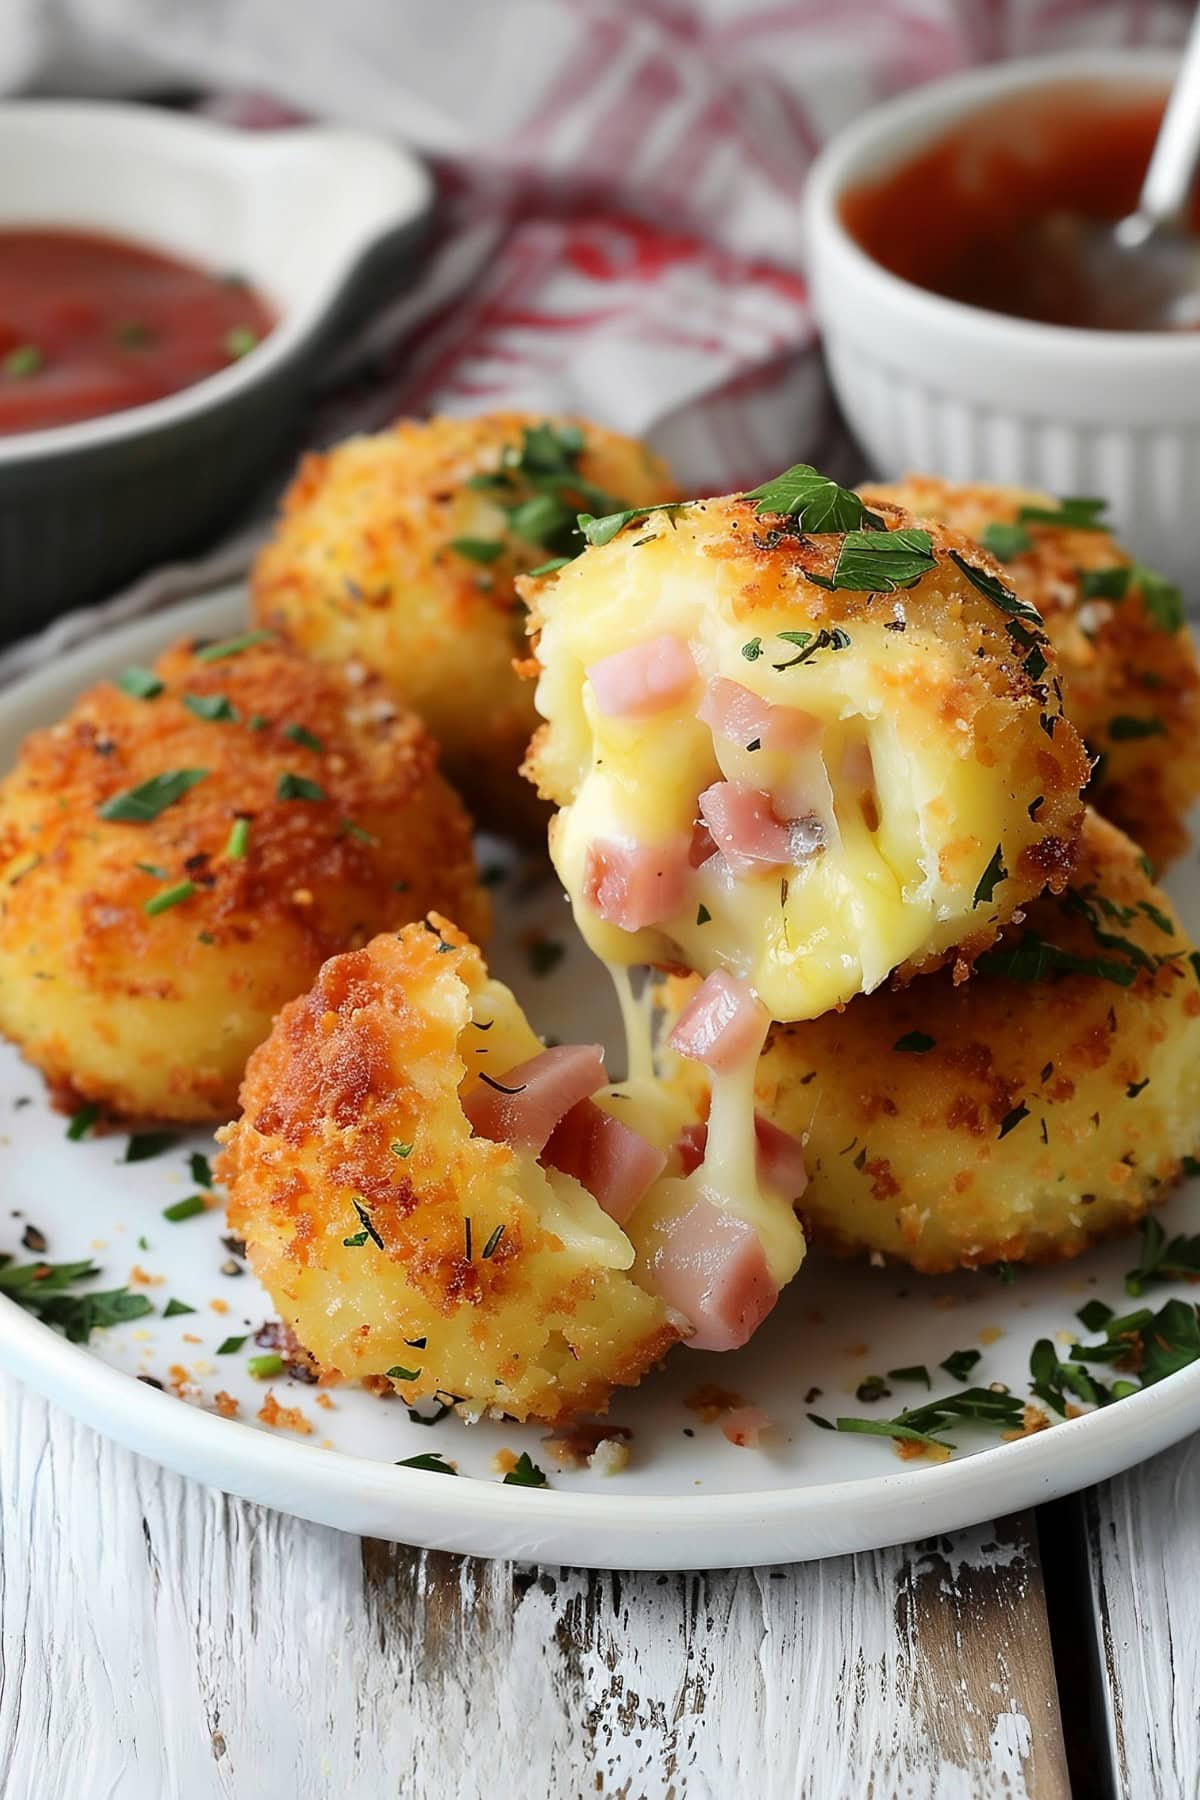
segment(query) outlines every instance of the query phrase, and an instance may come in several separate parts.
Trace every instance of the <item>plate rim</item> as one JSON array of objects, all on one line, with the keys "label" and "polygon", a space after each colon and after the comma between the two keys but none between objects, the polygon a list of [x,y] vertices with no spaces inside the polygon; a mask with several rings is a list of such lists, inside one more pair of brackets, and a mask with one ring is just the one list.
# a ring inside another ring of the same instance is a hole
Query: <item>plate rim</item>
[{"label": "plate rim", "polygon": [[[1200,1362],[1109,1407],[1053,1424],[1052,1428],[931,1466],[909,1467],[821,1484],[665,1495],[527,1488],[466,1476],[450,1491],[441,1475],[296,1441],[181,1401],[75,1345],[0,1294],[0,1366],[95,1430],[183,1475],[240,1497],[338,1529],[477,1556],[556,1562],[584,1568],[678,1570],[739,1567],[880,1549],[977,1524],[1118,1474],[1200,1428]],[[224,627],[245,591],[237,582],[97,633],[0,692],[0,709],[16,703],[33,709],[69,677],[81,686],[134,650],[146,656],[155,638]]]}]

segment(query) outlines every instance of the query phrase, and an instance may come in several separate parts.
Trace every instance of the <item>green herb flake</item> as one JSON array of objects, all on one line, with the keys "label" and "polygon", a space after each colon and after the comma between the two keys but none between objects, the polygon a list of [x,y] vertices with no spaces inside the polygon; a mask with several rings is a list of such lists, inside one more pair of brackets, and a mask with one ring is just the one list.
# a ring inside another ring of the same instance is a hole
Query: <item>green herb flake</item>
[{"label": "green herb flake", "polygon": [[246,650],[262,643],[274,640],[274,633],[267,630],[253,630],[228,639],[205,645],[194,652],[196,660],[206,663],[211,663],[241,654]]},{"label": "green herb flake", "polygon": [[164,1319],[180,1316],[194,1314],[197,1309],[190,1305],[172,1297],[167,1303],[162,1314]]},{"label": "green herb flake", "polygon": [[207,1202],[202,1194],[194,1194],[163,1208],[162,1215],[166,1220],[173,1223],[185,1221],[207,1210]]},{"label": "green herb flake", "polygon": [[66,1139],[77,1143],[87,1137],[100,1117],[100,1107],[93,1103],[88,1103],[77,1110],[68,1123],[65,1133]]},{"label": "green herb flake", "polygon": [[153,1159],[170,1151],[178,1142],[177,1134],[165,1132],[145,1132],[132,1134],[129,1139],[123,1160],[127,1165]]},{"label": "green herb flake", "polygon": [[810,465],[802,463],[794,466],[747,493],[744,498],[757,501],[756,512],[759,517],[771,514],[795,518],[800,529],[812,533],[850,532],[861,526],[882,527],[882,521],[869,511],[862,499],[851,490],[845,489]]},{"label": "green herb flake", "polygon": [[1140,592],[1145,609],[1158,629],[1168,635],[1180,631],[1184,621],[1184,602],[1181,590],[1164,577],[1138,563],[1132,570],[1132,581]]},{"label": "green herb flake", "polygon": [[1140,1297],[1148,1287],[1162,1280],[1200,1278],[1200,1234],[1190,1237],[1182,1234],[1169,1240],[1157,1218],[1149,1214],[1140,1223],[1142,1243],[1138,1264],[1125,1275],[1125,1290],[1132,1297]]},{"label": "green herb flake", "polygon": [[701,926],[711,921],[711,914],[708,908],[702,902],[698,906],[696,921],[697,926]]},{"label": "green herb flake", "polygon": [[250,820],[243,818],[236,818],[231,828],[224,852],[226,858],[230,860],[244,859],[248,850],[251,832]]},{"label": "green herb flake", "polygon": [[457,1477],[458,1470],[445,1460],[440,1452],[426,1452],[399,1460],[395,1466],[405,1467]]},{"label": "green herb flake", "polygon": [[410,1370],[401,1365],[396,1365],[385,1372],[388,1379],[413,1382],[418,1379],[422,1373],[421,1369]]},{"label": "green herb flake", "polygon": [[1121,714],[1110,719],[1108,723],[1108,734],[1112,742],[1121,742],[1139,740],[1155,736],[1167,736],[1166,728],[1162,719],[1155,714],[1145,718]]},{"label": "green herb flake", "polygon": [[153,341],[154,334],[146,323],[134,319],[118,322],[114,329],[114,339],[121,347],[132,349],[143,348]]},{"label": "green herb flake", "polygon": [[150,916],[156,916],[190,899],[197,891],[196,884],[188,878],[167,888],[148,898],[143,904],[143,911]]},{"label": "green herb flake", "polygon": [[201,695],[185,692],[182,697],[183,704],[187,710],[200,719],[210,722],[236,722],[238,715],[227,695],[221,694]]},{"label": "green herb flake", "polygon": [[981,1359],[981,1353],[978,1349],[968,1348],[953,1352],[938,1365],[955,1380],[961,1382],[967,1381]]},{"label": "green herb flake", "polygon": [[762,653],[762,637],[756,637],[741,645],[741,653],[744,659],[750,662],[758,660]]},{"label": "green herb flake", "polygon": [[1113,1309],[1097,1298],[1089,1301],[1077,1311],[1076,1316],[1088,1331],[1094,1333],[1101,1331],[1114,1316]]},{"label": "green herb flake", "polygon": [[855,1392],[856,1399],[862,1404],[871,1404],[891,1396],[891,1391],[887,1386],[883,1377],[877,1374],[871,1374],[859,1383]]},{"label": "green herb flake", "polygon": [[466,536],[450,540],[448,548],[464,559],[480,565],[489,565],[494,562],[504,553],[505,545],[503,540],[492,540]]},{"label": "green herb flake", "polygon": [[[612,541],[626,525],[636,520],[641,520],[659,511],[674,516],[680,511],[684,502],[665,502],[654,505],[617,511],[600,517],[584,512],[577,515],[578,529],[589,546],[602,547]],[[512,528],[517,529],[514,515]]]},{"label": "green herb flake", "polygon": [[1032,539],[1023,525],[1013,522],[993,521],[984,528],[979,537],[980,544],[1001,563],[1006,562],[1032,549]]},{"label": "green herb flake", "polygon": [[1000,1123],[998,1139],[1002,1140],[1010,1133],[1025,1119],[1030,1116],[1030,1110],[1023,1101],[1005,1114]]},{"label": "green herb flake", "polygon": [[283,735],[288,739],[319,754],[323,754],[324,746],[321,740],[301,724],[290,724],[284,727]]},{"label": "green herb flake", "polygon": [[101,1271],[89,1260],[54,1265],[43,1261],[17,1265],[0,1256],[0,1293],[40,1318],[43,1324],[62,1331],[70,1343],[85,1344],[95,1329],[110,1327],[153,1314],[153,1307],[144,1296],[124,1288],[76,1295],[66,1291],[80,1281],[94,1279]]},{"label": "green herb flake", "polygon": [[163,692],[165,684],[152,670],[141,665],[131,665],[115,678],[115,685],[128,696],[145,701],[153,699]]},{"label": "green herb flake", "polygon": [[112,797],[98,809],[98,816],[103,820],[113,822],[148,823],[158,818],[163,811],[175,804],[190,790],[208,775],[207,769],[182,769],[157,775],[131,789]]},{"label": "green herb flake", "polygon": [[217,1347],[216,1354],[221,1355],[233,1354],[241,1350],[248,1337],[244,1334],[239,1336],[229,1336]]},{"label": "green herb flake", "polygon": [[1070,529],[1103,530],[1102,516],[1108,504],[1103,497],[1063,497],[1057,507],[1043,507],[1035,504],[1022,506],[1018,513],[1018,523],[1035,523]]},{"label": "green herb flake", "polygon": [[35,344],[25,343],[15,347],[5,355],[0,366],[6,378],[18,380],[30,379],[41,371],[45,362],[44,354]]},{"label": "green herb flake", "polygon": [[203,1153],[194,1152],[189,1155],[189,1166],[192,1180],[200,1186],[210,1189],[214,1186],[214,1180],[209,1160]]},{"label": "green herb flake", "polygon": [[932,1036],[918,1029],[914,1029],[896,1040],[892,1047],[894,1052],[912,1054],[923,1054],[935,1047],[936,1041]]},{"label": "green herb flake", "polygon": [[526,1487],[548,1487],[548,1480],[543,1470],[533,1462],[527,1451],[522,1451],[514,1467],[503,1476],[503,1485],[514,1485]]},{"label": "green herb flake", "polygon": [[1002,846],[998,844],[988,864],[980,878],[974,893],[973,906],[992,903],[995,890],[999,883],[1008,878],[1008,872],[1003,861]]},{"label": "green herb flake", "polygon": [[390,1152],[399,1159],[407,1159],[411,1154],[414,1147],[412,1142],[407,1143],[393,1139],[390,1144]]},{"label": "green herb flake", "polygon": [[284,772],[279,776],[276,787],[276,797],[281,800],[290,801],[323,802],[328,798],[323,788],[316,782],[290,772]]},{"label": "green herb flake", "polygon": [[919,528],[906,528],[901,530],[853,530],[845,535],[829,585],[834,589],[861,592],[889,593],[912,586],[936,567],[930,531]]},{"label": "green herb flake", "polygon": [[1104,568],[1077,571],[1082,598],[1093,598],[1122,599],[1129,588],[1131,569],[1123,564]]},{"label": "green herb flake", "polygon": [[495,1253],[503,1237],[506,1228],[503,1223],[493,1230],[483,1248],[481,1255],[482,1260],[490,1260]]},{"label": "green herb flake", "polygon": [[887,1378],[898,1382],[919,1383],[925,1385],[927,1389],[931,1387],[931,1380],[928,1368],[924,1364],[907,1366],[893,1369],[887,1371]]},{"label": "green herb flake", "polygon": [[953,549],[948,552],[950,559],[976,590],[1007,615],[1023,620],[1040,628],[1043,622],[1037,609],[1019,598],[1007,585]]},{"label": "green herb flake", "polygon": [[559,556],[549,560],[528,571],[531,578],[544,577],[557,572],[568,565],[574,559],[567,556]]},{"label": "green herb flake", "polygon": [[251,1377],[257,1380],[265,1380],[282,1373],[284,1366],[282,1356],[278,1353],[266,1353],[248,1358],[246,1366]]},{"label": "green herb flake", "polygon": [[238,325],[227,332],[224,339],[224,348],[228,357],[233,360],[240,360],[256,348],[260,341],[256,332],[247,325]]}]

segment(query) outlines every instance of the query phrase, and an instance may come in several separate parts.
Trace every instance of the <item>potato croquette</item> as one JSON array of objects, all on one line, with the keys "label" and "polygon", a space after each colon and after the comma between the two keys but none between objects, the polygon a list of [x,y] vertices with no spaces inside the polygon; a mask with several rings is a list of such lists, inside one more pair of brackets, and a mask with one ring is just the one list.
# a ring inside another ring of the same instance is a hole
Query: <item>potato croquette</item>
[{"label": "potato croquette", "polygon": [[283,503],[282,516],[252,575],[253,604],[259,622],[277,629],[305,654],[340,664],[355,658],[381,675],[401,701],[419,711],[443,749],[445,767],[484,827],[543,839],[547,816],[517,772],[536,722],[531,685],[516,673],[513,660],[525,654],[525,615],[514,588],[515,576],[579,548],[576,511],[597,513],[668,499],[676,493],[666,467],[642,445],[582,420],[510,412],[473,418],[402,422],[382,434],[352,438],[327,453],[307,456]]},{"label": "potato croquette", "polygon": [[[869,503],[893,502],[924,518],[935,518],[984,542],[1000,559],[1015,591],[1040,611],[1055,649],[1067,714],[1099,760],[1087,798],[1104,814],[1136,838],[1160,870],[1186,846],[1185,816],[1200,791],[1200,668],[1178,591],[1150,570],[1135,564],[1099,524],[1085,529],[1070,521],[1100,510],[1086,503],[1061,504],[1043,493],[987,485],[955,486],[927,476],[910,476],[902,482],[864,488]],[[1029,509],[1050,519],[1025,517]]]},{"label": "potato croquette", "polygon": [[633,519],[559,572],[525,582],[541,667],[536,705],[547,722],[533,743],[526,770],[560,810],[551,823],[550,851],[588,945],[609,964],[679,965],[705,974],[721,968],[750,983],[773,1019],[809,1018],[876,986],[896,967],[925,967],[957,947],[962,966],[1045,884],[1062,889],[1073,863],[1088,763],[1077,733],[1064,719],[1040,617],[1005,586],[997,563],[962,534],[885,505],[868,514],[854,496],[822,482],[855,530],[817,533],[753,495],[702,501]]},{"label": "potato croquette", "polygon": [[250,634],[222,645],[177,644],[150,669],[134,669],[85,693],[62,721],[29,737],[0,789],[0,1028],[45,1075],[57,1104],[96,1103],[114,1117],[188,1122],[230,1117],[248,1054],[266,1035],[277,1008],[311,982],[325,957],[439,905],[453,908],[476,932],[486,929],[486,900],[477,887],[468,819],[438,770],[436,747],[416,717],[402,711],[375,677],[352,680]]},{"label": "potato croquette", "polygon": [[[242,1118],[226,1129],[216,1174],[228,1184],[230,1225],[246,1242],[250,1262],[286,1322],[324,1370],[351,1379],[387,1377],[408,1402],[436,1397],[472,1416],[488,1412],[555,1423],[605,1408],[612,1388],[635,1383],[680,1337],[680,1323],[629,1274],[635,1253],[623,1231],[576,1179],[542,1163],[537,1127],[524,1119],[515,1144],[498,1140],[506,1104],[534,1094],[535,1076],[495,1081],[532,1058],[549,1059],[506,987],[488,978],[479,953],[455,927],[436,916],[327,962],[310,993],[285,1006],[270,1036],[250,1060],[241,1094]],[[564,1052],[568,1083],[604,1080],[594,1046]],[[472,1136],[468,1111],[495,1136]]]},{"label": "potato croquette", "polygon": [[1039,900],[976,965],[971,980],[956,987],[946,971],[856,1000],[843,1013],[773,1031],[759,1066],[756,1104],[776,1125],[807,1137],[808,1186],[800,1207],[811,1237],[841,1250],[881,1252],[930,1274],[995,1262],[1045,1262],[1072,1257],[1106,1234],[1130,1230],[1149,1206],[1165,1198],[1200,1141],[1200,963],[1167,897],[1152,884],[1138,848],[1105,820],[1089,813],[1079,864],[1065,894]]}]

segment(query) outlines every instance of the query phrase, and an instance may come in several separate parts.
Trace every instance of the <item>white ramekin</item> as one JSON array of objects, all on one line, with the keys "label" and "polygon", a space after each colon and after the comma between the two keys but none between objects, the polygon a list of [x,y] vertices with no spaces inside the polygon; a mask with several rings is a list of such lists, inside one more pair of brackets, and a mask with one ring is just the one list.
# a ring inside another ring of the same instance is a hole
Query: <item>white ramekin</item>
[{"label": "white ramekin", "polygon": [[331,343],[357,313],[408,279],[430,213],[432,187],[424,168],[399,147],[349,130],[317,128],[248,133],[157,107],[82,102],[26,101],[0,104],[0,227],[37,223],[133,238],[213,269],[237,271],[272,303],[279,321],[258,347],[228,368],[161,400],[76,424],[0,437],[0,638],[12,637],[65,608],[106,592],[162,558],[200,546],[246,502],[290,441],[306,396],[324,365]]},{"label": "white ramekin", "polygon": [[889,170],[965,116],[997,99],[1071,81],[1118,89],[1124,97],[1168,87],[1177,62],[1170,53],[1116,50],[1006,63],[934,83],[870,112],[830,142],[811,172],[805,205],[812,290],[834,388],[875,474],[894,477],[912,469],[956,479],[1017,483],[1065,494],[1104,495],[1118,532],[1140,558],[1194,588],[1200,560],[1200,333],[1111,333],[1042,325],[988,312],[926,292],[878,265],[851,238],[840,219],[839,200],[848,187]]}]

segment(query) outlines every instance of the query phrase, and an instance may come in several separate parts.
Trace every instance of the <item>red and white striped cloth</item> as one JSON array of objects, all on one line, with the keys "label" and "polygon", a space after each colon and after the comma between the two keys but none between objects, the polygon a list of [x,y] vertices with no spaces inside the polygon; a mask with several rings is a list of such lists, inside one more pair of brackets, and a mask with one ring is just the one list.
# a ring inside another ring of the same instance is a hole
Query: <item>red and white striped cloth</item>
[{"label": "red and white striped cloth", "polygon": [[[317,115],[397,135],[433,163],[442,207],[424,277],[345,346],[307,435],[316,443],[405,414],[511,406],[571,409],[654,441],[696,491],[731,490],[804,458],[848,479],[857,472],[824,382],[804,277],[799,211],[806,173],[820,144],[847,119],[888,94],[976,62],[1078,46],[1180,42],[1190,17],[1189,0],[663,0],[273,0],[6,0],[0,26],[0,86],[139,91],[188,84],[208,90],[206,108],[251,127]],[[134,610],[160,591],[145,584],[119,610]]]}]

